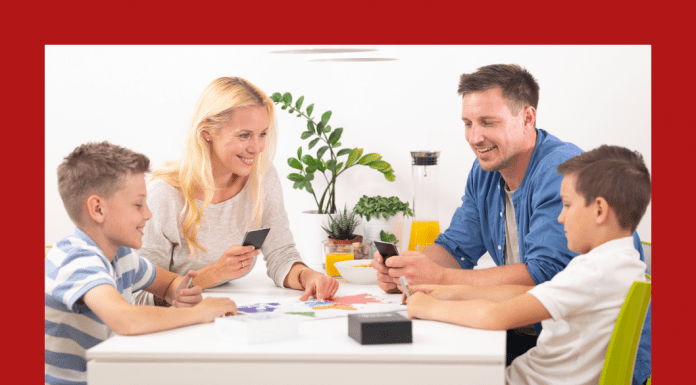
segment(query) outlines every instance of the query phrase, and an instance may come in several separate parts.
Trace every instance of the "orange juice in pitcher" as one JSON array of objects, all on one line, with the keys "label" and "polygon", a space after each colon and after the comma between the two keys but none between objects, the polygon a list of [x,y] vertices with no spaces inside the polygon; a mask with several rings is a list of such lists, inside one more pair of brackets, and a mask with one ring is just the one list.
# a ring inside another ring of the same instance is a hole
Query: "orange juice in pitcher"
[{"label": "orange juice in pitcher", "polygon": [[415,251],[417,244],[433,243],[440,233],[439,220],[439,213],[437,207],[437,184],[438,168],[437,163],[440,151],[412,151],[411,154],[413,162],[412,167],[414,186],[413,215],[408,250]]},{"label": "orange juice in pitcher", "polygon": [[420,221],[414,220],[412,223],[408,250],[412,251],[416,251],[416,244],[434,243],[440,232],[439,221]]}]

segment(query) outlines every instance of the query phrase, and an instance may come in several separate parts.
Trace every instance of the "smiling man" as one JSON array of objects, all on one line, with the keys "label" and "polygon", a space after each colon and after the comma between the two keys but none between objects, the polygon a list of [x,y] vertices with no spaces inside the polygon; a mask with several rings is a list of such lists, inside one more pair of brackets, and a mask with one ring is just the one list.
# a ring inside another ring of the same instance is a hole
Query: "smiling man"
[{"label": "smiling man", "polygon": [[[399,290],[398,278],[405,275],[409,284],[522,285],[532,286],[548,281],[566,266],[576,254],[568,249],[563,227],[556,219],[561,211],[560,187],[562,178],[555,170],[558,165],[583,152],[577,145],[564,142],[536,126],[539,85],[530,73],[518,65],[490,65],[461,76],[458,91],[463,98],[462,113],[466,139],[477,158],[469,172],[462,206],[456,210],[449,227],[437,239],[434,244],[421,253],[409,252],[390,258],[386,267],[377,253],[372,264],[378,270],[379,286],[390,293]],[[542,327],[538,324],[508,331],[508,363],[534,345]],[[636,366],[636,378],[646,379],[650,370],[650,312],[648,314]],[[487,251],[498,267],[488,269],[472,270]],[[638,235],[633,233],[634,243],[643,260],[643,254]],[[638,364],[648,367],[639,370]]]}]

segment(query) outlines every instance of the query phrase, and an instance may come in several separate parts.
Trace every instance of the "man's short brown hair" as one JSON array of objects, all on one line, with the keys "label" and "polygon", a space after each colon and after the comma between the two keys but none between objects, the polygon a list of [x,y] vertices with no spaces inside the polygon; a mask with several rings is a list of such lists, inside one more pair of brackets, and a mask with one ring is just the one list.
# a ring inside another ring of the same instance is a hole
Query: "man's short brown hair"
[{"label": "man's short brown hair", "polygon": [[462,74],[460,77],[458,92],[462,97],[469,93],[486,91],[493,88],[500,87],[507,106],[513,115],[517,115],[522,109],[528,106],[532,106],[536,111],[539,98],[539,85],[533,76],[525,69],[515,64],[495,64],[478,68],[476,72],[469,74]]},{"label": "man's short brown hair", "polygon": [[646,210],[651,198],[651,177],[641,154],[623,147],[603,145],[595,149],[572,158],[557,166],[557,172],[562,175],[574,175],[576,179],[576,191],[584,197],[587,206],[598,197],[603,197],[616,213],[621,227],[635,231]]},{"label": "man's short brown hair", "polygon": [[149,172],[149,159],[144,155],[104,141],[100,143],[87,143],[78,147],[64,159],[57,169],[59,193],[69,216],[74,223],[80,224],[82,219],[82,207],[87,197],[93,194],[108,198],[123,186],[123,181],[128,175]]}]

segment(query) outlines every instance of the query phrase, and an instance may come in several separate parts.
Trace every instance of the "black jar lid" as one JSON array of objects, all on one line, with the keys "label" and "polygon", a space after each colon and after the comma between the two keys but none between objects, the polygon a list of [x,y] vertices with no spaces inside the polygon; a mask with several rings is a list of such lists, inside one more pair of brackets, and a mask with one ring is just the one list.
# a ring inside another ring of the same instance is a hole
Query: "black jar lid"
[{"label": "black jar lid", "polygon": [[437,165],[437,161],[441,151],[411,151],[412,161],[413,159],[413,165]]}]

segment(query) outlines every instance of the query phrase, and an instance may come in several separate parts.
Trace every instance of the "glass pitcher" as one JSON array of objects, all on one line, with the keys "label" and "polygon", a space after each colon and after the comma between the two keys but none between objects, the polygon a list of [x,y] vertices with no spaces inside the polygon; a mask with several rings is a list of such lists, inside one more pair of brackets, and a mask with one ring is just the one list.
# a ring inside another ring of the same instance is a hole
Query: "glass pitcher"
[{"label": "glass pitcher", "polygon": [[413,214],[408,250],[415,251],[418,244],[433,243],[440,233],[439,218],[439,214],[437,205],[438,179],[438,164],[439,151],[412,151],[412,171],[414,186]]}]

